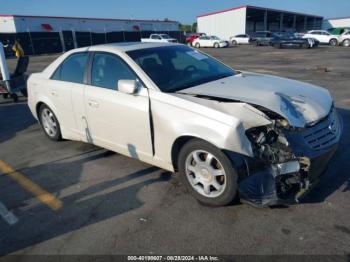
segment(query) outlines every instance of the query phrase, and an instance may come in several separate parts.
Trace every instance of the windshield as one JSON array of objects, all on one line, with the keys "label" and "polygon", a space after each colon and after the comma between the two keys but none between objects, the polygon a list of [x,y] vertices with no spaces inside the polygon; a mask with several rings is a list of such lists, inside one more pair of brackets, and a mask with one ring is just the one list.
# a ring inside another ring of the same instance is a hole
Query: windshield
[{"label": "windshield", "polygon": [[170,39],[171,37],[169,35],[165,34],[160,34],[160,36],[164,39]]},{"label": "windshield", "polygon": [[163,92],[174,92],[198,85],[235,75],[235,71],[234,70],[198,51],[182,45],[177,46],[168,46],[136,50],[127,52],[127,53],[145,72]]}]

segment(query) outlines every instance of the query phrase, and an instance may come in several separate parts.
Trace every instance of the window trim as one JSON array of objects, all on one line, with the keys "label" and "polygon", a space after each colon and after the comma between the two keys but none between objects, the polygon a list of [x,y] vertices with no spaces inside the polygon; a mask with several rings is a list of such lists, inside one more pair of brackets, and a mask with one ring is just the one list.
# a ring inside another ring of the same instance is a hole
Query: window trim
[{"label": "window trim", "polygon": [[102,87],[93,85],[92,82],[92,71],[93,61],[96,53],[97,54],[105,54],[116,57],[118,59],[135,75],[137,79],[140,83],[142,87],[148,89],[148,88],[144,83],[141,78],[129,64],[120,56],[114,53],[113,53],[106,51],[90,51],[87,63],[88,63],[86,69],[86,85],[97,88],[102,88],[108,90],[119,92],[119,90],[109,89]]},{"label": "window trim", "polygon": [[[86,84],[86,70],[88,66],[89,60],[89,52],[87,51],[83,51],[79,52],[75,52],[66,57],[57,67],[51,75],[49,79],[51,80],[64,82],[68,83],[79,84]],[[53,77],[59,69],[60,71],[61,69],[63,64],[70,58],[75,55],[79,55],[77,54],[87,54],[87,59],[84,70],[83,81],[82,83],[79,83],[67,81],[61,80],[61,72],[60,75],[60,79],[53,79]]]}]

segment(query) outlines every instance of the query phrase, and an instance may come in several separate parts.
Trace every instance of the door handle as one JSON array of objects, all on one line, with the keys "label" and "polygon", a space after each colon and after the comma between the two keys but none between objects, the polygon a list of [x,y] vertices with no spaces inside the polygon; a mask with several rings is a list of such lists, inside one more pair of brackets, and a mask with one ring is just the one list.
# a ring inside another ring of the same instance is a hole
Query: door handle
[{"label": "door handle", "polygon": [[92,100],[88,100],[88,105],[92,107],[97,108],[99,107],[99,103],[96,101]]}]

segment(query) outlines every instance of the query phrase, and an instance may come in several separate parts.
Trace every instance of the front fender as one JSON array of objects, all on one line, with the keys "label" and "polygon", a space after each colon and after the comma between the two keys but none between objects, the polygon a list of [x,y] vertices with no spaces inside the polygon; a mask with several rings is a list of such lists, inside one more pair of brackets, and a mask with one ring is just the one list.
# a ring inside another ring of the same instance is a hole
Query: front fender
[{"label": "front fender", "polygon": [[221,149],[229,150],[247,156],[253,156],[251,144],[245,134],[245,129],[241,121],[226,114],[204,106],[170,95],[155,91],[150,93],[151,101],[151,113],[153,122],[155,157],[168,163],[172,163],[171,149],[176,140],[180,137],[194,137],[202,139],[212,144]]}]

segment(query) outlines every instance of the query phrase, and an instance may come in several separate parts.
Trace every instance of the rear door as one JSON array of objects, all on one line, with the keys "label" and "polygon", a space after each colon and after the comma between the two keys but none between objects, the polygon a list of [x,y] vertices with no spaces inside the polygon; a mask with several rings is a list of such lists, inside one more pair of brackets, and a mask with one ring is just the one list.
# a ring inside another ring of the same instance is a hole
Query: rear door
[{"label": "rear door", "polygon": [[87,116],[87,123],[86,130],[87,134],[90,138],[90,142],[135,158],[144,159],[152,156],[152,146],[150,122],[148,90],[140,85],[140,88],[137,94],[128,94],[118,91],[118,80],[135,80],[139,81],[137,76],[129,66],[118,56],[114,54],[101,52],[97,52],[92,55],[89,67],[90,75],[89,84],[85,90],[85,104]]},{"label": "rear door", "polygon": [[249,37],[246,35],[241,35],[240,37],[240,41],[239,39],[240,43],[244,44],[248,44],[249,42]]},{"label": "rear door", "polygon": [[52,108],[58,119],[62,127],[74,133],[82,134],[82,125],[81,120],[84,115],[83,92],[84,94],[84,79],[88,56],[88,52],[82,52],[80,53],[75,53],[69,56],[57,69],[47,84],[48,86],[48,94],[55,108]]}]

